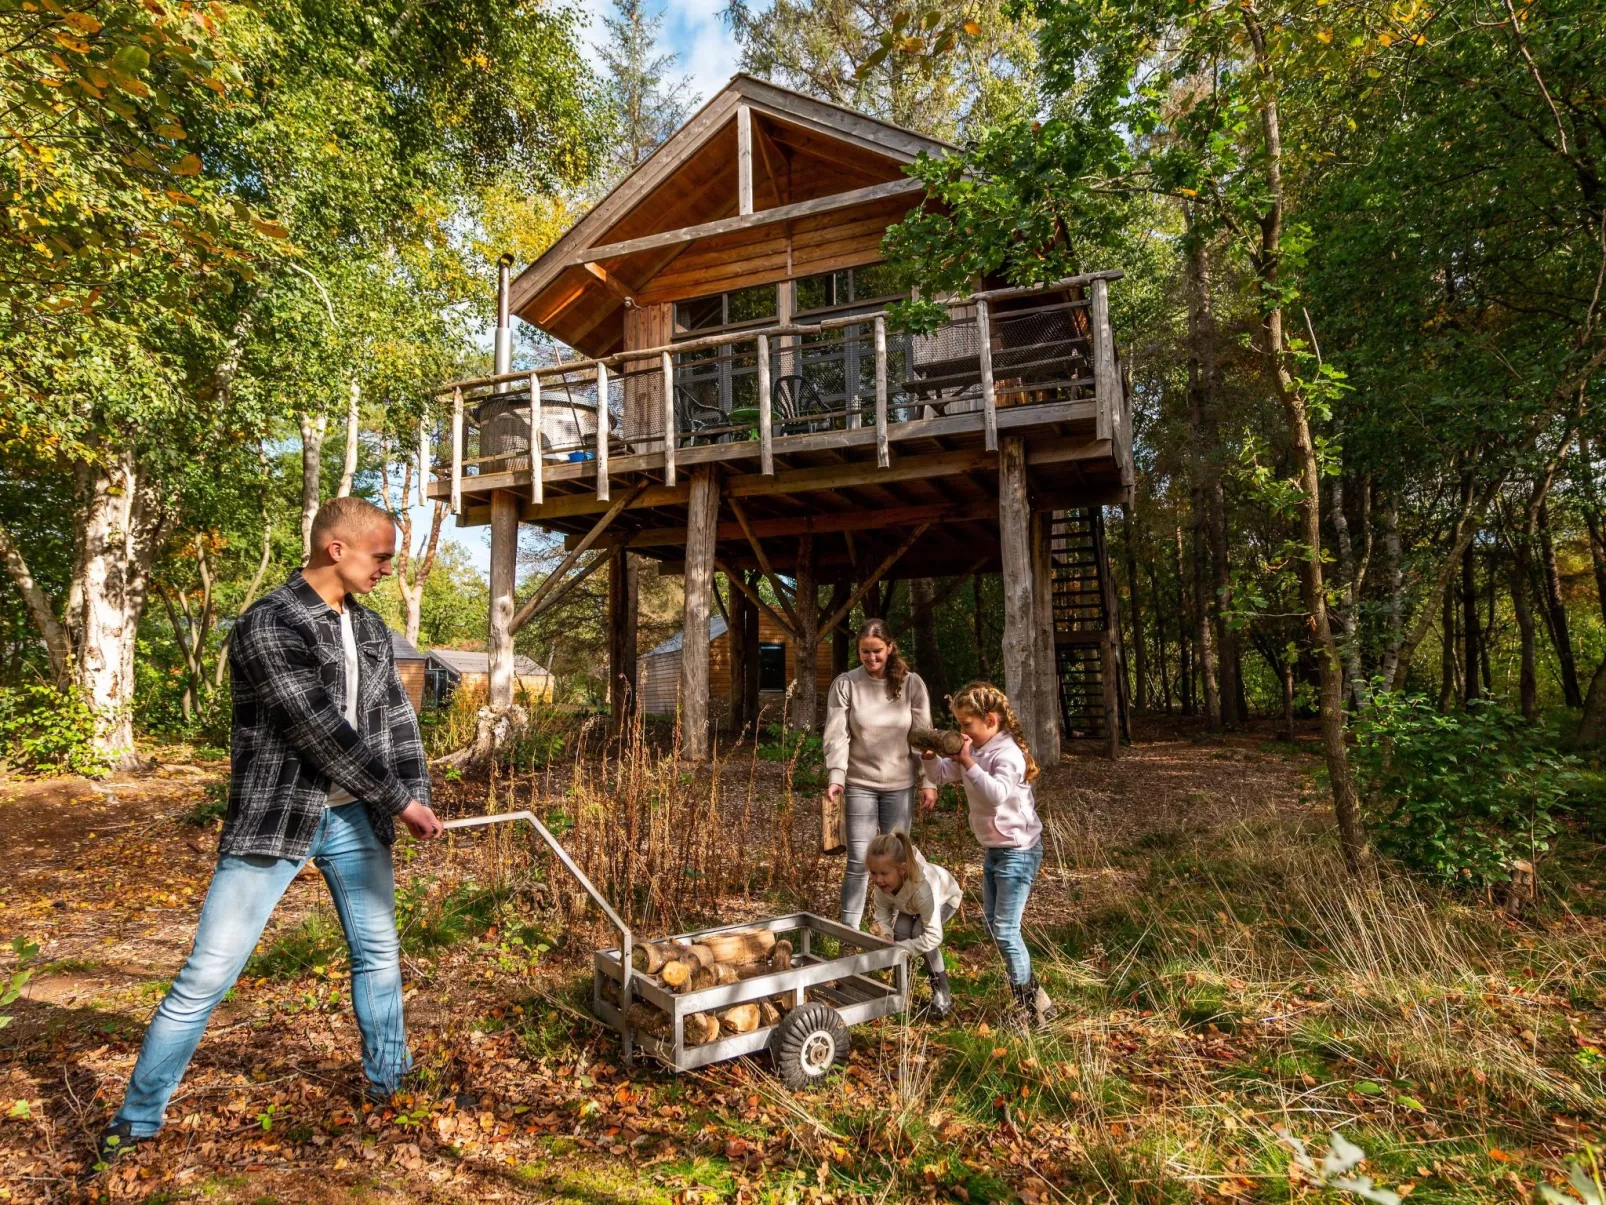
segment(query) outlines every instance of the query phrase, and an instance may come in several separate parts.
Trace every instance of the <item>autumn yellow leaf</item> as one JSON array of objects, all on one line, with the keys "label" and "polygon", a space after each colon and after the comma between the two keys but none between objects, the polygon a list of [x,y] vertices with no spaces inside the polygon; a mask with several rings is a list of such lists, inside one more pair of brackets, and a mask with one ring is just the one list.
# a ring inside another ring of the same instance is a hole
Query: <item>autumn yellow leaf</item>
[{"label": "autumn yellow leaf", "polygon": [[181,176],[191,176],[200,175],[202,168],[202,162],[197,154],[186,154],[173,169],[175,174]]},{"label": "autumn yellow leaf", "polygon": [[253,218],[252,225],[261,233],[271,238],[282,239],[288,238],[289,234],[288,230],[280,224]]},{"label": "autumn yellow leaf", "polygon": [[1198,196],[1198,190],[1190,188],[1180,187],[1179,186],[1178,191],[1181,195],[1192,198]]},{"label": "autumn yellow leaf", "polygon": [[91,35],[100,31],[103,27],[101,22],[89,13],[76,11],[66,13],[64,18],[65,22],[80,33]]},{"label": "autumn yellow leaf", "polygon": [[975,19],[971,19],[964,22],[962,26],[965,33],[971,37],[976,37],[980,35],[982,31],[982,26]]},{"label": "autumn yellow leaf", "polygon": [[1392,44],[1393,38],[1389,33],[1381,33],[1378,37],[1378,41],[1382,46],[1387,47]]},{"label": "autumn yellow leaf", "polygon": [[1332,31],[1323,29],[1317,32],[1317,37],[1319,41],[1325,45],[1331,43],[1333,39]]}]

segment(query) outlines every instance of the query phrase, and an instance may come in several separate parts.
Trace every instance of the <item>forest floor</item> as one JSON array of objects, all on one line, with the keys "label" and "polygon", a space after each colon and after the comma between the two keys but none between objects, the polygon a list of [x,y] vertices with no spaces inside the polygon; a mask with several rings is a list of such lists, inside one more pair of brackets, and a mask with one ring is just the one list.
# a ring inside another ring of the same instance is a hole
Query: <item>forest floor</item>
[{"label": "forest floor", "polygon": [[[1540,1180],[1559,1181],[1606,1121],[1606,905],[1594,870],[1605,847],[1576,835],[1546,868],[1547,898],[1534,915],[1513,921],[1481,899],[1450,899],[1387,872],[1358,883],[1345,877],[1317,791],[1313,746],[1277,743],[1266,729],[1205,742],[1183,721],[1152,721],[1118,763],[1076,753],[1045,773],[1038,790],[1050,848],[1027,918],[1037,969],[1062,1010],[1049,1030],[1021,1039],[1002,1027],[1006,988],[977,916],[980,859],[957,809],[939,810],[916,834],[928,856],[961,874],[969,900],[947,942],[959,1009],[946,1024],[880,1022],[857,1029],[850,1065],[813,1095],[789,1094],[758,1059],[681,1075],[619,1064],[617,1044],[585,1015],[593,927],[563,928],[555,889],[506,890],[505,845],[469,839],[397,846],[409,1026],[420,1083],[386,1109],[364,1105],[337,924],[315,871],[294,882],[239,985],[217,1013],[159,1137],[81,1188],[93,1137],[115,1108],[150,1013],[185,956],[216,853],[215,763],[173,764],[129,780],[0,781],[6,874],[0,884],[0,938],[24,937],[42,947],[0,1042],[0,1201],[342,1202],[815,1200],[1276,1201],[1322,1197],[1320,1162],[1336,1129],[1367,1153],[1361,1173],[1412,1201],[1530,1201]],[[804,900],[746,899],[748,916],[803,902],[832,915],[838,863],[822,861]],[[441,810],[462,815],[483,807],[485,784],[441,783]],[[773,793],[775,767],[726,766],[757,794]],[[1301,1166],[1288,1139],[1304,1141],[1316,1162]],[[539,791],[555,804],[567,788],[548,779]]]}]

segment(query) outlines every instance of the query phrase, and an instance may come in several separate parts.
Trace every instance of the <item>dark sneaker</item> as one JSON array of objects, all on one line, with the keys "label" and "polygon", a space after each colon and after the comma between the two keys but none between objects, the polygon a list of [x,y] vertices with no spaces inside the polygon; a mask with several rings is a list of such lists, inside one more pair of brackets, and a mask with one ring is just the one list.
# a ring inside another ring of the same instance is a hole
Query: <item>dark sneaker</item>
[{"label": "dark sneaker", "polygon": [[1044,1026],[1057,1015],[1057,1009],[1034,977],[1025,984],[1011,986],[1013,1004],[1008,1024],[1016,1032],[1023,1034]]},{"label": "dark sneaker", "polygon": [[79,1182],[84,1184],[106,1170],[118,1159],[146,1139],[133,1137],[130,1122],[113,1122],[102,1131],[96,1141],[96,1158],[89,1168],[79,1176]]}]

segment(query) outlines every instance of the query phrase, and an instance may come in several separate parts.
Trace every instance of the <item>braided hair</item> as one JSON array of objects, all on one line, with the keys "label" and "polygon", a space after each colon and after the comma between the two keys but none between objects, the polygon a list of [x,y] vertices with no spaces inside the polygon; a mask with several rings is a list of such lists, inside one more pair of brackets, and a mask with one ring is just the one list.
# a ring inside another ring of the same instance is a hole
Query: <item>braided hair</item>
[{"label": "braided hair", "polygon": [[973,680],[949,698],[950,708],[956,715],[961,711],[978,716],[993,713],[999,717],[1003,726],[1021,749],[1026,761],[1026,781],[1035,781],[1039,773],[1039,766],[1030,751],[1019,720],[1014,711],[1006,694],[994,684]]},{"label": "braided hair", "polygon": [[909,672],[909,666],[902,657],[888,625],[883,618],[869,618],[862,624],[857,634],[855,644],[869,637],[880,640],[888,646],[885,676],[889,689],[889,697],[895,701],[901,697],[903,683]]}]

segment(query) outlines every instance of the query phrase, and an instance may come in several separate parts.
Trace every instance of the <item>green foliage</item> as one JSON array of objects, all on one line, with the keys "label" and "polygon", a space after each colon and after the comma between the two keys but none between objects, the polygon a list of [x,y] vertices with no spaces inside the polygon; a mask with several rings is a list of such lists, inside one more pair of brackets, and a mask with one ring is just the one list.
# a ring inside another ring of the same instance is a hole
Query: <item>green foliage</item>
[{"label": "green foliage", "polygon": [[196,827],[209,828],[221,822],[227,811],[229,785],[227,781],[217,781],[206,784],[204,797],[179,817],[182,823]]},{"label": "green foliage", "polygon": [[[19,936],[12,939],[11,948],[14,958],[14,969],[5,985],[0,988],[0,1008],[4,1008],[14,1003],[20,996],[22,990],[31,979],[33,973],[27,966],[39,953],[39,944],[29,942]],[[12,1016],[0,1014],[0,1028],[6,1027],[12,1020]]]},{"label": "green foliage", "polygon": [[1366,804],[1366,818],[1379,849],[1409,868],[1447,885],[1481,887],[1509,880],[1513,860],[1534,859],[1548,850],[1558,827],[1555,814],[1577,779],[1574,759],[1554,751],[1548,735],[1497,703],[1476,700],[1467,711],[1442,713],[1424,696],[1381,692],[1356,723],[1355,766]]},{"label": "green foliage", "polygon": [[97,776],[105,772],[108,766],[95,747],[96,715],[77,688],[62,690],[41,682],[0,689],[0,747],[10,765],[22,772],[41,775],[69,773]]}]

